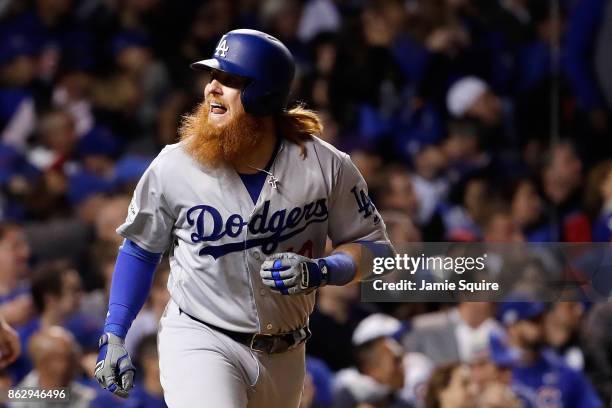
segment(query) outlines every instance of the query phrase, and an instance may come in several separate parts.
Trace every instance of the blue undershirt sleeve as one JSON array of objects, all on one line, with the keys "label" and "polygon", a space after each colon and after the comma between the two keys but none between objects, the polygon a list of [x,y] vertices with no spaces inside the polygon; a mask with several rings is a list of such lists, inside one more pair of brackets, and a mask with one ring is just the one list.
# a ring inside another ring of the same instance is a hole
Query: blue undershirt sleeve
[{"label": "blue undershirt sleeve", "polygon": [[324,259],[328,269],[328,285],[341,286],[348,284],[355,278],[357,270],[355,263],[352,257],[345,253],[341,252],[337,252],[325,258]]},{"label": "blue undershirt sleeve", "polygon": [[109,308],[103,332],[110,332],[122,338],[126,336],[128,329],[144,304],[149,294],[151,288],[155,270],[161,259],[162,254],[149,252],[139,247],[133,242],[126,239],[120,249],[115,266],[112,281],[109,299]]}]

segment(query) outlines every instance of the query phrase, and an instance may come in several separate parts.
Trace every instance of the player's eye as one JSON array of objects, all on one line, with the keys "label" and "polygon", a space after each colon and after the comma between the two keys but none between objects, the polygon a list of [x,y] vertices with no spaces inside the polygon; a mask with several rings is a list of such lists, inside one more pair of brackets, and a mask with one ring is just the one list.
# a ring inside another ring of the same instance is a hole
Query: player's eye
[{"label": "player's eye", "polygon": [[244,78],[233,75],[230,75],[220,71],[212,71],[211,75],[210,80],[216,79],[220,83],[225,86],[232,88],[238,89],[242,89],[246,85],[248,81]]}]

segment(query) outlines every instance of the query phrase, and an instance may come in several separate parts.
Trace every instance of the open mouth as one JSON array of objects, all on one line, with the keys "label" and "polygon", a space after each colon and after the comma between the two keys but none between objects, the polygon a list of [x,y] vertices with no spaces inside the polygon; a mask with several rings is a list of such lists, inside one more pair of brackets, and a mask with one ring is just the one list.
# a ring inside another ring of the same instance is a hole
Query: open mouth
[{"label": "open mouth", "polygon": [[210,112],[217,115],[221,115],[227,112],[227,108],[221,104],[216,102],[211,102],[210,106],[211,106]]}]

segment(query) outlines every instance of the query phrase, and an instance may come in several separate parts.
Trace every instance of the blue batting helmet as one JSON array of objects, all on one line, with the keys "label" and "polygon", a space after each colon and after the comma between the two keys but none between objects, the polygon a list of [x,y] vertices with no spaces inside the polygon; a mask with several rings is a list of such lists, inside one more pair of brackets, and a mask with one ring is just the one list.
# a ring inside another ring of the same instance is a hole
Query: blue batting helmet
[{"label": "blue batting helmet", "polygon": [[241,100],[246,112],[255,115],[268,115],[282,111],[286,106],[295,71],[295,63],[292,55],[285,45],[275,38],[265,33],[249,29],[237,29],[229,32],[222,36],[216,47],[212,58],[199,61],[191,64],[191,69],[202,70],[215,69],[247,79],[247,84],[241,92]]}]

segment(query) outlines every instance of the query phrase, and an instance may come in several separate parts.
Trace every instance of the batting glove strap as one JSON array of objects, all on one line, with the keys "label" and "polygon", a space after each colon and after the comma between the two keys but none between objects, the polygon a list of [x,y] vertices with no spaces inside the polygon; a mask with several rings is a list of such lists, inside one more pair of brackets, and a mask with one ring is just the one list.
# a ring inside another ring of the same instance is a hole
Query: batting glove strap
[{"label": "batting glove strap", "polygon": [[312,259],[292,253],[279,253],[271,256],[263,263],[260,272],[263,283],[267,286],[274,292],[285,295],[308,294],[317,288],[326,284],[328,280],[327,265],[323,259]]},{"label": "batting glove strap", "polygon": [[125,348],[123,339],[111,333],[104,333],[99,340],[99,353],[94,375],[102,387],[123,398],[127,398],[130,390],[133,386],[133,381],[135,370],[128,353]]}]

